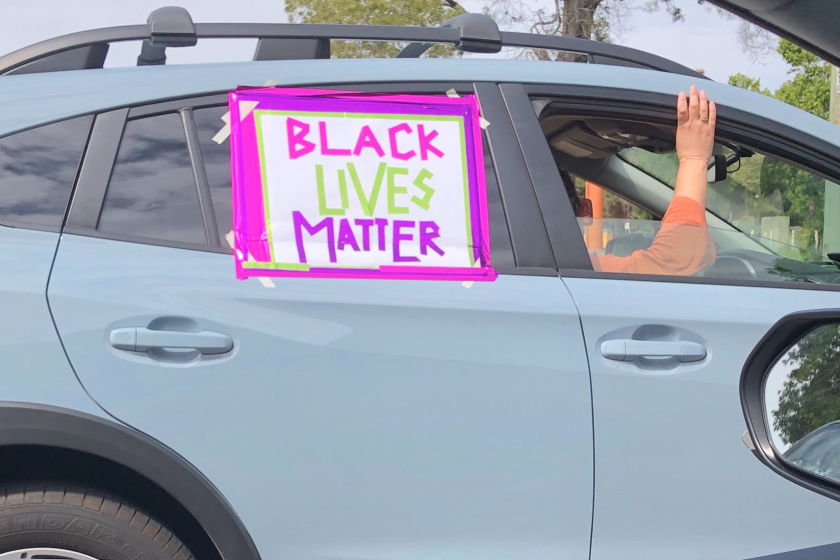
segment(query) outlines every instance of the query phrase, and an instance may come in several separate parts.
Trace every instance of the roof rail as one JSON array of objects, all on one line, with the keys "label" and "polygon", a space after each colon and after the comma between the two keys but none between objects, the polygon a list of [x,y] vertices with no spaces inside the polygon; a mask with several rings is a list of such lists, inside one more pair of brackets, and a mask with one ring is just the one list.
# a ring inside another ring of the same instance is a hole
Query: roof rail
[{"label": "roof rail", "polygon": [[317,59],[330,58],[330,40],[394,41],[411,43],[398,54],[399,58],[419,57],[434,44],[449,44],[465,52],[490,53],[499,52],[503,46],[563,51],[585,55],[590,63],[638,67],[686,75],[701,79],[709,79],[702,74],[662,57],[627,47],[583,39],[501,31],[489,16],[478,14],[463,14],[450,19],[440,27],[411,27],[368,25],[245,23],[194,23],[186,9],[175,7],[157,9],[149,16],[147,24],[105,28],[74,33],[43,41],[0,57],[0,75],[4,75],[90,69],[103,67],[110,44],[127,41],[143,41],[137,65],[165,65],[166,48],[192,46],[201,38],[259,38],[253,60]]}]

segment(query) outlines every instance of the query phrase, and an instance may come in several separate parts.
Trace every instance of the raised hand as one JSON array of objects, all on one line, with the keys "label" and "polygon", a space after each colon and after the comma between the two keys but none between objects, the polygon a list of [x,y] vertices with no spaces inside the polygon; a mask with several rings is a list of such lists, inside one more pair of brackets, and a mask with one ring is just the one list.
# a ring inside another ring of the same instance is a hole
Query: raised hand
[{"label": "raised hand", "polygon": [[685,159],[693,159],[709,161],[712,156],[716,118],[716,108],[714,102],[708,101],[705,90],[698,93],[697,87],[692,85],[688,97],[682,91],[678,97],[677,108],[678,124],[676,134],[676,149],[678,157],[681,162]]}]

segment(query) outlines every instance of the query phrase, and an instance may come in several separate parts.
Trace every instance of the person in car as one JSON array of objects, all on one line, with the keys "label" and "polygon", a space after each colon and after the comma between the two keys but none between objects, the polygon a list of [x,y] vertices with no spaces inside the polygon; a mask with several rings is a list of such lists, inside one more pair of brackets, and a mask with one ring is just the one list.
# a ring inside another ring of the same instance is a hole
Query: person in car
[{"label": "person in car", "polygon": [[[690,276],[713,264],[715,259],[715,247],[708,233],[705,215],[708,163],[712,156],[716,118],[716,105],[707,99],[705,91],[699,91],[692,85],[688,95],[680,92],[677,102],[678,125],[676,132],[676,149],[679,165],[673,198],[661,222],[661,228],[648,249],[635,251],[629,256],[590,254],[594,269],[603,272]],[[580,218],[587,212],[587,208],[578,197],[571,177],[565,172],[560,173],[576,213]]]}]

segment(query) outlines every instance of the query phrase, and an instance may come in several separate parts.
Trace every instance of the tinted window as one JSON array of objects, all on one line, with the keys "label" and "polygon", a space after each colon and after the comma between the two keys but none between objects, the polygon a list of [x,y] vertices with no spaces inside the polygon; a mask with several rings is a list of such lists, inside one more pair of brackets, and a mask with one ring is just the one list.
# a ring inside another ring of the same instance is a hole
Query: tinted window
[{"label": "tinted window", "polygon": [[130,121],[127,123],[103,206],[97,229],[104,232],[122,235],[191,243],[207,243],[200,206],[184,129],[180,115],[172,113]]},{"label": "tinted window", "polygon": [[36,128],[0,139],[0,222],[15,225],[30,225],[60,228],[71,194],[78,167],[88,136],[92,120],[91,115]]},{"label": "tinted window", "polygon": [[[211,139],[223,125],[220,117],[229,110],[226,106],[194,110],[194,117],[209,185],[211,198],[221,240],[232,228],[230,151],[229,143],[216,144]],[[509,233],[499,188],[486,137],[484,143],[485,170],[488,195],[488,210],[490,226],[492,258],[493,265],[498,268],[514,268],[514,261]]]},{"label": "tinted window", "polygon": [[[229,141],[218,144],[212,141],[213,137],[224,124],[221,120],[221,116],[229,110],[227,106],[196,109],[193,114],[196,127],[210,191],[210,197],[212,202],[220,238],[224,240],[226,234],[232,230],[231,184],[230,153]],[[223,240],[223,246],[227,246]]]}]

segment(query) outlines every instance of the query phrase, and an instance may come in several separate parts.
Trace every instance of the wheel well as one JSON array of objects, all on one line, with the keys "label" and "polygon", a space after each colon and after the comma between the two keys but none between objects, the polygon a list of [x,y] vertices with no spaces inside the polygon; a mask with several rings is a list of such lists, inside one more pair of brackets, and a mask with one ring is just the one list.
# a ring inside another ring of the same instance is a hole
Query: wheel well
[{"label": "wheel well", "polygon": [[36,445],[9,445],[0,447],[0,484],[31,481],[60,481],[80,484],[102,490],[120,497],[146,512],[168,527],[191,551],[195,557],[204,560],[223,560],[212,541],[203,528],[187,510],[168,493],[146,478],[129,468],[104,458],[84,452],[56,447]]}]

